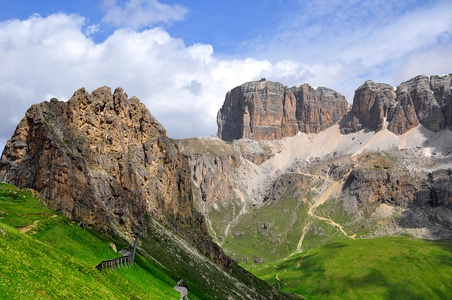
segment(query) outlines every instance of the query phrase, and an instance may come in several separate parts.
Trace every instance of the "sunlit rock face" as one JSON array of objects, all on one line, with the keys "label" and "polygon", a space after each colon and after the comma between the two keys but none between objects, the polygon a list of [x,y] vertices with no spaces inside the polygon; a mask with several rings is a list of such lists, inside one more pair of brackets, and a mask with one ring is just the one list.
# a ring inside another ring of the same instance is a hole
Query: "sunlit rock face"
[{"label": "sunlit rock face", "polygon": [[204,217],[195,210],[192,197],[190,169],[187,158],[180,153],[175,145],[167,136],[165,129],[136,97],[129,98],[120,87],[113,92],[107,87],[101,87],[90,94],[83,88],[75,92],[71,99],[66,102],[55,100],[34,105],[29,109],[4,149],[0,166],[1,179],[6,175],[6,181],[22,188],[32,188],[40,192],[47,205],[74,220],[80,221],[102,232],[113,232],[126,234],[138,229],[146,232],[146,218],[151,217],[164,224],[224,266],[229,266],[231,262],[211,239],[206,229]]},{"label": "sunlit rock face", "polygon": [[352,109],[341,127],[343,133],[349,133],[358,131],[364,128],[371,129],[377,131],[382,129],[384,122],[387,118],[390,107],[395,104],[396,94],[393,87],[389,85],[380,83],[376,83],[370,80],[368,80],[356,90],[353,102]]},{"label": "sunlit rock face", "polygon": [[321,87],[314,88],[307,84],[296,87],[289,88],[279,83],[264,80],[245,83],[227,93],[224,103],[217,116],[218,136],[225,141],[230,141],[242,138],[246,138],[258,140],[273,140],[296,135],[298,132],[317,133],[329,127],[339,121],[348,112],[348,104],[344,96],[330,89]]},{"label": "sunlit rock face", "polygon": [[367,81],[356,90],[353,102],[352,110],[342,123],[341,129],[343,133],[347,133],[356,132],[364,128],[377,131],[381,130],[385,125],[390,132],[400,135],[421,124],[426,128],[434,132],[438,132],[452,125],[452,114],[451,75],[435,76],[428,77],[421,75],[400,84],[395,90],[389,85],[371,81]]}]

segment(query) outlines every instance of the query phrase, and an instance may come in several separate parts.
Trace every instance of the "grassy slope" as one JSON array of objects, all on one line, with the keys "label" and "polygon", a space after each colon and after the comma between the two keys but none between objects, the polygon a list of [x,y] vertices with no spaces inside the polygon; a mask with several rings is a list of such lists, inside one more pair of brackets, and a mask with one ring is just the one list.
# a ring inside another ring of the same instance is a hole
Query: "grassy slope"
[{"label": "grassy slope", "polygon": [[283,257],[288,255],[295,249],[299,237],[292,237],[293,233],[301,231],[306,217],[303,213],[304,203],[300,203],[299,199],[284,199],[284,200],[272,203],[263,208],[254,210],[250,213],[243,216],[231,230],[231,235],[227,237],[223,246],[234,259],[250,264],[254,261],[258,261],[267,262],[271,261],[276,257]]},{"label": "grassy slope", "polygon": [[[137,255],[135,265],[130,268],[121,268],[113,271],[99,272],[94,267],[100,262],[120,255],[112,250],[110,244],[114,241],[118,250],[126,246],[120,241],[108,238],[88,229],[84,230],[68,219],[44,206],[34,192],[20,190],[13,186],[0,183],[0,271],[0,299],[45,299],[49,297],[55,299],[73,298],[80,299],[179,299],[181,295],[172,288],[179,279],[183,278],[189,291],[189,299],[254,299],[276,293],[272,287],[264,281],[253,276],[237,265],[233,265],[231,272],[227,272],[194,249],[174,233],[157,222],[149,219],[148,235],[140,239],[140,252],[145,256]],[[277,299],[300,299],[296,296],[280,293]]]},{"label": "grassy slope", "polygon": [[[452,299],[452,241],[438,241],[416,240],[400,237],[354,240],[346,240],[328,244],[312,250],[307,253],[300,254],[276,265],[271,265],[252,272],[256,275],[271,282],[275,287],[302,295],[309,299]],[[275,279],[278,274],[279,281]]]},{"label": "grassy slope", "polygon": [[[143,241],[141,248],[144,254],[165,265],[170,272],[177,272],[184,280],[186,287],[201,299],[252,299],[271,298],[270,294],[273,294],[274,299],[300,299],[298,296],[282,293],[276,296],[272,287],[266,282],[252,275],[244,269],[236,264],[232,264],[232,271],[226,271],[214,263],[208,258],[196,251],[187,251],[188,247],[187,243],[156,221],[148,219],[148,235]],[[193,299],[190,295],[188,299]]]},{"label": "grassy slope", "polygon": [[[137,298],[142,299],[179,299],[180,294],[172,289],[177,281],[167,275],[164,270],[142,259],[131,268],[122,268],[115,271],[99,272],[94,267],[103,260],[112,258],[120,255],[114,252],[109,245],[111,241],[91,231],[82,229],[57,213],[47,208],[40,203],[37,195],[29,191],[22,191],[10,185],[0,183],[0,257],[0,299],[44,299],[49,298],[60,299],[64,298],[125,299]],[[37,226],[24,233],[16,229],[34,224]]]}]

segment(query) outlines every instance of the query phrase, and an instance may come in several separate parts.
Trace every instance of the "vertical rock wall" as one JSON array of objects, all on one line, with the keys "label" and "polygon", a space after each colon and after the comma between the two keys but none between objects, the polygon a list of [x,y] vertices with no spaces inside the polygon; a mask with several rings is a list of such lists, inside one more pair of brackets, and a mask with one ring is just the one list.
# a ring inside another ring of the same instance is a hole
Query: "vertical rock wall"
[{"label": "vertical rock wall", "polygon": [[228,92],[224,103],[217,116],[218,130],[218,136],[225,141],[231,141],[236,139],[245,138],[260,140],[273,140],[296,135],[299,131],[309,133],[318,133],[339,121],[348,112],[348,103],[342,95],[330,89],[320,87],[316,89],[306,84],[298,87],[288,88],[280,83],[262,80],[246,83]]},{"label": "vertical rock wall", "polygon": [[367,81],[356,90],[353,102],[352,110],[342,123],[341,128],[343,133],[355,132],[363,128],[366,128],[377,131],[383,128],[386,121],[387,129],[399,136],[420,124],[426,128],[434,132],[438,132],[452,125],[452,114],[451,75],[435,76],[428,77],[421,75],[400,84],[395,91],[390,85]]}]

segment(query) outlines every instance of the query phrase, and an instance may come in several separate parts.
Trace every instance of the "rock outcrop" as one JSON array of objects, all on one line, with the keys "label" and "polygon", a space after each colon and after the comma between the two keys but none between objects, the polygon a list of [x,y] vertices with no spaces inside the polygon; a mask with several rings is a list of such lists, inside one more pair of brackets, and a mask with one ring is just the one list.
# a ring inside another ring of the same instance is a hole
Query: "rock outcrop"
[{"label": "rock outcrop", "polygon": [[348,103],[342,95],[330,89],[321,87],[315,89],[307,84],[296,87],[288,88],[280,83],[264,80],[245,83],[227,93],[224,103],[217,116],[218,130],[218,136],[225,141],[230,141],[242,138],[246,138],[258,140],[270,140],[293,136],[299,132],[312,133],[318,133],[339,121],[348,112]]},{"label": "rock outcrop", "polygon": [[359,131],[363,128],[367,128],[376,131],[381,130],[386,119],[390,108],[395,102],[396,96],[393,87],[387,84],[378,83],[368,80],[356,90],[353,102],[352,109],[346,119],[342,127],[343,132],[347,133]]},{"label": "rock outcrop", "polygon": [[220,199],[224,198],[229,199],[234,199],[236,196],[237,177],[236,170],[240,163],[240,157],[237,155],[231,155],[210,157],[198,153],[192,154],[188,154],[192,171],[192,178],[197,187],[199,188],[201,200],[205,202],[212,202],[216,199]]},{"label": "rock outcrop", "polygon": [[5,177],[7,182],[22,188],[32,188],[38,191],[50,207],[75,220],[81,221],[99,231],[126,234],[137,229],[146,232],[146,218],[151,217],[173,230],[179,235],[223,266],[229,268],[232,262],[212,240],[207,230],[204,217],[195,210],[192,195],[190,170],[187,158],[180,153],[172,141],[168,138],[164,129],[136,97],[129,98],[120,87],[112,93],[109,87],[101,87],[90,94],[84,89],[77,90],[69,101],[61,102],[56,99],[32,106],[27,112],[3,151],[0,166],[1,177]]},{"label": "rock outcrop", "polygon": [[395,91],[390,85],[367,81],[356,90],[353,102],[352,110],[342,122],[341,127],[342,133],[349,133],[358,131],[364,128],[376,131],[380,130],[386,125],[388,130],[398,135],[400,135],[421,124],[426,128],[434,132],[438,132],[452,125],[452,97],[451,93],[452,83],[452,73],[451,75],[435,76],[418,76],[401,84]]},{"label": "rock outcrop", "polygon": [[451,170],[438,170],[428,174],[428,176],[420,176],[420,178],[414,178],[410,176],[405,172],[396,171],[389,169],[385,170],[379,166],[372,168],[357,168],[353,170],[347,178],[341,196],[342,200],[350,197],[358,202],[367,204],[377,202],[405,207],[410,207],[414,206],[419,207],[427,205],[434,207],[442,205],[452,208],[452,188],[449,186],[452,181]]}]

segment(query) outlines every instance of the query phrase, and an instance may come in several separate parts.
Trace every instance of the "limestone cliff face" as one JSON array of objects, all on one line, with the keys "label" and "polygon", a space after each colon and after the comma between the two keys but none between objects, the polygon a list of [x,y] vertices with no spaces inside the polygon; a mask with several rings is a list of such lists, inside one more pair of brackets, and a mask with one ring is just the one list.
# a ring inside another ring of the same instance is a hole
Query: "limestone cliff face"
[{"label": "limestone cliff face", "polygon": [[367,128],[376,131],[381,130],[386,123],[388,129],[399,136],[420,124],[434,132],[438,132],[452,125],[452,114],[451,75],[445,75],[443,76],[418,76],[401,84],[395,91],[389,85],[367,81],[360,87],[356,90],[353,102],[353,107],[350,113],[342,122],[341,129],[343,133],[349,133],[358,131],[363,128]]},{"label": "limestone cliff face", "polygon": [[205,202],[212,202],[216,199],[226,198],[227,199],[232,199],[237,196],[235,191],[237,178],[236,169],[240,163],[241,158],[237,155],[230,155],[210,157],[199,153],[188,154],[192,171],[192,178],[194,182],[199,188],[201,200]]},{"label": "limestone cliff face", "polygon": [[230,141],[242,138],[246,138],[258,140],[273,140],[296,135],[299,131],[309,133],[318,133],[339,121],[348,112],[348,103],[342,95],[330,89],[320,87],[316,89],[306,84],[297,87],[289,88],[277,82],[263,80],[246,83],[236,88],[227,93],[224,103],[217,116],[218,130],[218,136],[225,141]]},{"label": "limestone cliff face", "polygon": [[212,242],[206,228],[204,217],[195,210],[192,197],[190,169],[187,158],[180,154],[173,142],[168,138],[164,129],[136,97],[128,98],[121,88],[117,88],[112,94],[110,87],[101,87],[90,94],[84,89],[77,90],[69,101],[61,102],[55,99],[32,106],[27,112],[3,151],[0,172],[2,179],[8,169],[7,164],[11,166],[6,176],[6,181],[22,188],[32,188],[38,191],[50,207],[64,214],[71,219],[82,221],[96,229],[105,232],[111,231],[124,233],[131,232],[138,228],[146,232],[146,217],[152,217],[172,229],[185,239],[218,262],[227,267],[232,263],[217,245]]},{"label": "limestone cliff face", "polygon": [[368,128],[377,131],[383,128],[384,121],[388,116],[389,108],[395,103],[396,95],[392,86],[386,84],[378,83],[368,80],[355,91],[352,109],[350,113],[351,120],[348,120],[342,127],[344,132],[348,133],[351,132],[355,132],[363,128]]}]

